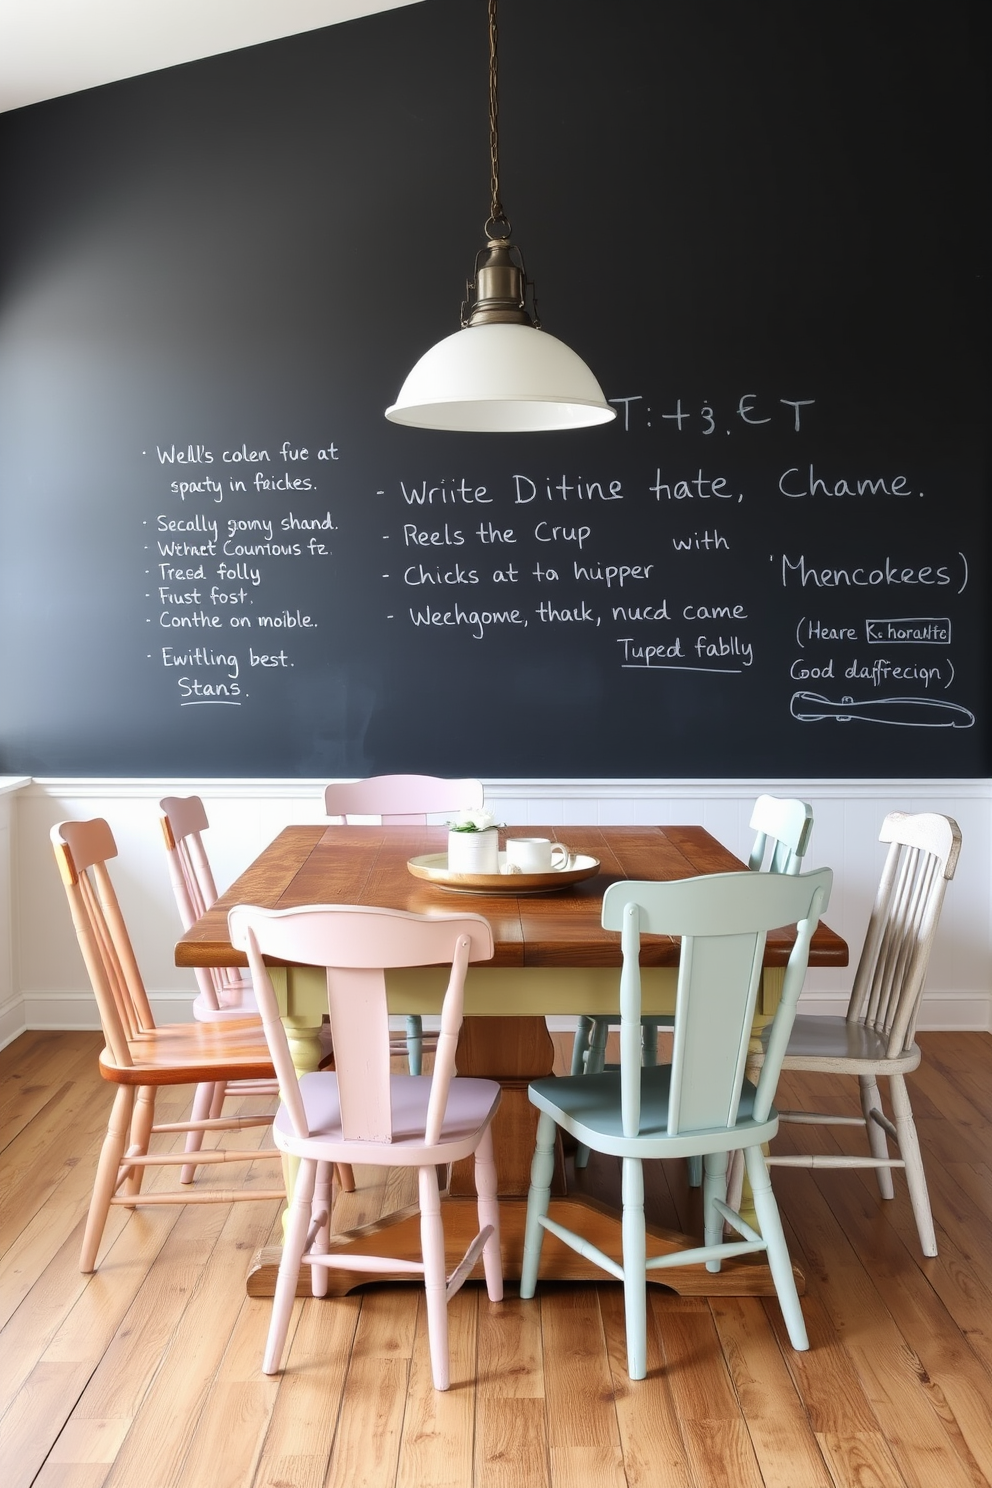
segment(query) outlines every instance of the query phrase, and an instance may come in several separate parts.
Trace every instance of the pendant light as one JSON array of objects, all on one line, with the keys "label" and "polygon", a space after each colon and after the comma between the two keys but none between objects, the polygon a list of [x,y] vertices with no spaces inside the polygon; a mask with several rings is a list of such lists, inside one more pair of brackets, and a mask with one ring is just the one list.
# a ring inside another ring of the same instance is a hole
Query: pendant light
[{"label": "pendant light", "polygon": [[496,0],[488,0],[489,40],[489,114],[492,194],[489,218],[485,225],[486,246],[476,255],[475,270],[461,313],[462,329],[440,341],[421,357],[405,380],[395,403],[384,411],[390,421],[411,426],[458,431],[513,432],[571,429],[605,423],[616,417],[591,370],[567,345],[541,329],[532,284],[527,279],[522,253],[510,240],[511,225],[500,201],[497,87],[497,43]]}]

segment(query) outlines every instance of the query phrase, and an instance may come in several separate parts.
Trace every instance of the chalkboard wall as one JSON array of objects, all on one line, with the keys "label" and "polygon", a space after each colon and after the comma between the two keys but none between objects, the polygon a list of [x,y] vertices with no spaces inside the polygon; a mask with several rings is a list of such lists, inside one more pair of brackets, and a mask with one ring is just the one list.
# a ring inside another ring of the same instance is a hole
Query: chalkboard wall
[{"label": "chalkboard wall", "polygon": [[549,328],[585,356],[620,413],[614,425],[565,435],[481,436],[403,430],[381,416],[417,356],[456,324],[489,203],[485,0],[424,0],[420,4],[26,108],[0,119],[4,218],[0,315],[0,771],[39,774],[322,777],[401,770],[511,777],[990,775],[988,508],[986,4],[894,5],[888,0],[671,0],[501,0],[502,193]]}]

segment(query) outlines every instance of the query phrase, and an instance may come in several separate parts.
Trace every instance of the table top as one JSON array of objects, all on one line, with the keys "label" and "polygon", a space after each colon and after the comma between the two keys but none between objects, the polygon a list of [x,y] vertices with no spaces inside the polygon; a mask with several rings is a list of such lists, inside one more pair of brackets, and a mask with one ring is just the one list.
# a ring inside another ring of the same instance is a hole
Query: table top
[{"label": "table top", "polygon": [[[492,967],[618,967],[621,961],[619,933],[601,928],[601,899],[609,883],[622,879],[675,880],[700,874],[738,870],[746,866],[700,826],[585,826],[508,828],[505,835],[543,836],[566,843],[571,851],[599,859],[600,871],[593,877],[548,894],[534,895],[453,893],[410,874],[406,863],[411,857],[446,851],[447,828],[425,826],[335,826],[318,824],[286,827],[177,944],[175,959],[179,966],[245,966],[246,958],[229,944],[226,913],[240,902],[278,909],[321,903],[381,905],[417,913],[480,913],[491,923],[495,945]],[[810,966],[845,966],[849,960],[846,941],[822,923],[813,937]],[[641,960],[644,966],[675,967],[679,959],[679,943],[670,937],[644,937]],[[784,966],[793,942],[792,929],[770,932],[766,942],[765,966]]]}]

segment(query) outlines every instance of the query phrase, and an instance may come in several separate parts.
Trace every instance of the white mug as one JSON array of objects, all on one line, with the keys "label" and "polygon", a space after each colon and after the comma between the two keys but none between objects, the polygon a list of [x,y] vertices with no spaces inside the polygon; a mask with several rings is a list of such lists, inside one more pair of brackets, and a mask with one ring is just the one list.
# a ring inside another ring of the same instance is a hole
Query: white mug
[{"label": "white mug", "polygon": [[566,868],[570,863],[572,855],[568,847],[560,843],[553,843],[547,838],[507,838],[505,855],[506,871],[512,873],[538,874]]}]

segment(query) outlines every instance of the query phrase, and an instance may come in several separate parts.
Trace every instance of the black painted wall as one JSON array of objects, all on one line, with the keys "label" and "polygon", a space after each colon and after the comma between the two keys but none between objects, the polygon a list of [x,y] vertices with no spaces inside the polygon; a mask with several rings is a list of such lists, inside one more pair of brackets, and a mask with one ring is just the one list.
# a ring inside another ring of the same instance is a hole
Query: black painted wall
[{"label": "black painted wall", "polygon": [[893,5],[886,0],[636,3],[630,0],[501,0],[502,195],[537,288],[544,325],[587,358],[621,415],[612,426],[566,435],[478,436],[403,430],[381,417],[418,354],[457,325],[458,309],[489,205],[485,0],[423,0],[422,4],[38,105],[0,118],[4,226],[0,246],[0,771],[42,774],[331,776],[401,770],[517,777],[988,775],[987,4]]}]

